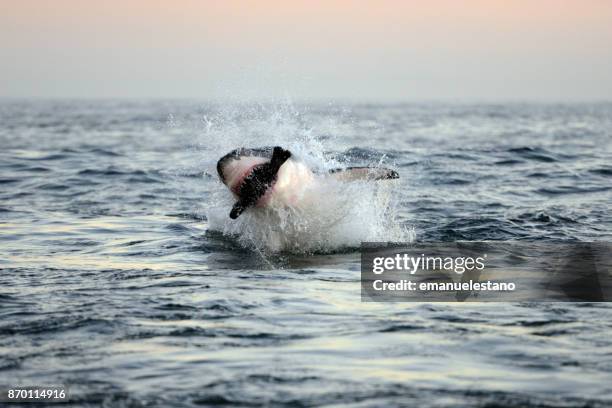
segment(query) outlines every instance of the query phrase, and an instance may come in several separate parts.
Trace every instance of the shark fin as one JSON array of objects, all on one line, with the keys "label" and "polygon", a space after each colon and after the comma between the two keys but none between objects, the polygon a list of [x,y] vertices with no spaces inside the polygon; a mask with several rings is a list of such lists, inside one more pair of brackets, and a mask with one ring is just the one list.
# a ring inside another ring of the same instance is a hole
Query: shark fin
[{"label": "shark fin", "polygon": [[332,177],[333,177],[340,181],[345,181],[372,180],[376,180],[399,179],[399,174],[395,171],[387,168],[369,167],[349,167],[347,168],[343,168],[333,169],[329,171]]}]

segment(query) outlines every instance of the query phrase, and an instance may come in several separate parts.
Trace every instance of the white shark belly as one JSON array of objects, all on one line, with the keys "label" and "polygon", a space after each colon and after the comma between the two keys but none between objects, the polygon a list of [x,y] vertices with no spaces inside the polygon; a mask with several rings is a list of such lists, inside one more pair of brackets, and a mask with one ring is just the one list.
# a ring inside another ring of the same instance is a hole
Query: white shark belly
[{"label": "white shark belly", "polygon": [[289,158],[280,168],[277,174],[277,178],[274,184],[258,204],[258,206],[281,207],[295,207],[300,205],[304,200],[308,190],[316,183],[317,178],[313,172],[303,163]]}]

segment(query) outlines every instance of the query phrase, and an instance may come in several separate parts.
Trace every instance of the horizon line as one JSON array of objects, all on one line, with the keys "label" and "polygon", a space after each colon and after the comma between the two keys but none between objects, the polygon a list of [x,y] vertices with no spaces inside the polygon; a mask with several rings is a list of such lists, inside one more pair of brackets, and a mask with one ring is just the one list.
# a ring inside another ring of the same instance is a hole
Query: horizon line
[{"label": "horizon line", "polygon": [[418,103],[454,103],[458,104],[483,103],[542,104],[605,104],[612,103],[612,98],[572,97],[566,99],[547,97],[502,97],[498,98],[484,97],[421,97],[399,98],[366,98],[344,97],[260,97],[256,98],[250,97],[245,98],[178,96],[40,96],[26,96],[0,95],[0,101],[6,102],[13,101],[137,101],[185,101],[202,102],[216,104],[222,103],[235,104],[255,104],[259,103],[334,104],[339,103],[392,105]]}]

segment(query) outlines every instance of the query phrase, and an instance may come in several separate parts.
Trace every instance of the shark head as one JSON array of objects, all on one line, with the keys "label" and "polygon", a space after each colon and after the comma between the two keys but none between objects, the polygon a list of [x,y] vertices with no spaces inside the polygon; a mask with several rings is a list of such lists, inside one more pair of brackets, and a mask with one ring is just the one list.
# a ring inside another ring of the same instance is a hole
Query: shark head
[{"label": "shark head", "polygon": [[291,157],[291,152],[280,146],[255,149],[239,148],[222,157],[217,164],[217,169],[220,180],[229,188],[237,199],[230,213],[230,218],[236,219],[248,208],[254,206],[274,184],[280,167]]}]

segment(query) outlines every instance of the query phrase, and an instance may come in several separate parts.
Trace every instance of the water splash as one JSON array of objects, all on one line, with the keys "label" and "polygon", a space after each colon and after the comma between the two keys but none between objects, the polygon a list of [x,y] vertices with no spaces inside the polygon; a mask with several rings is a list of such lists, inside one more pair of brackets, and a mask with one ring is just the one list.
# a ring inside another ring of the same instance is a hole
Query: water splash
[{"label": "water splash", "polygon": [[[231,220],[228,215],[234,200],[230,192],[218,181],[206,204],[205,213],[209,223],[209,228],[234,238],[244,247],[265,252],[324,253],[358,247],[362,241],[411,241],[413,233],[395,221],[396,203],[394,199],[398,183],[394,181],[364,181],[345,183],[323,176],[331,168],[348,166],[342,154],[330,154],[325,144],[342,136],[326,123],[324,131],[308,125],[304,117],[292,104],[281,105],[233,106],[224,108],[207,117],[203,143],[204,161],[211,174],[216,173],[215,167],[217,159],[227,152],[241,146],[252,147],[279,145],[292,151],[295,158],[306,163],[313,170],[322,174],[296,206],[284,208],[253,208],[236,220]],[[377,163],[352,163],[382,165],[384,160],[379,159]],[[316,135],[323,134],[327,135],[325,141]]]}]

